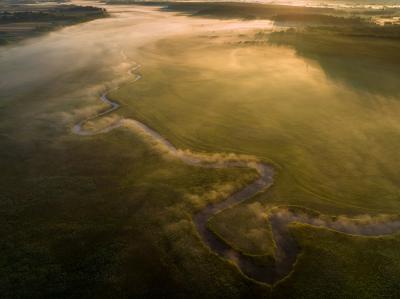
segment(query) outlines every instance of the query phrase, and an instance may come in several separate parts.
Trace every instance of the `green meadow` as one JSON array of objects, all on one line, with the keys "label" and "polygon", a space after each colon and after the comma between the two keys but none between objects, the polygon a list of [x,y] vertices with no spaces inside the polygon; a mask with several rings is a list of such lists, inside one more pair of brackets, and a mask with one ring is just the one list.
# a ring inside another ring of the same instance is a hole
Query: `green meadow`
[{"label": "green meadow", "polygon": [[[137,118],[167,137],[178,147],[210,152],[223,152],[253,155],[264,161],[272,163],[278,171],[273,189],[256,200],[266,204],[296,204],[330,213],[399,213],[398,196],[400,191],[397,179],[399,166],[397,150],[400,142],[398,114],[400,110],[395,82],[400,46],[397,42],[392,42],[388,51],[388,41],[382,41],[380,52],[374,50],[361,52],[363,40],[357,41],[357,45],[353,45],[350,39],[337,45],[343,54],[337,54],[334,59],[343,61],[339,64],[331,64],[337,69],[329,70],[329,53],[323,53],[327,46],[319,39],[311,54],[302,56],[303,49],[297,50],[272,40],[261,46],[241,43],[242,37],[234,37],[231,45],[227,43],[226,38],[212,38],[203,36],[161,41],[152,48],[143,49],[142,70],[143,79],[134,84],[128,84],[111,93],[110,97],[121,102],[125,106],[121,113],[126,116]],[[387,87],[377,83],[386,82],[390,94],[373,90],[374,86],[370,80],[363,82],[364,70],[375,74],[378,89]],[[352,70],[360,74],[355,83],[340,73],[350,74]],[[349,63],[352,59],[357,60],[354,66]],[[314,54],[322,57],[311,58]]]},{"label": "green meadow", "polygon": [[[255,285],[244,280],[235,267],[212,254],[202,243],[192,222],[192,214],[205,206],[209,202],[221,200],[227,195],[255,178],[255,172],[243,170],[214,170],[187,166],[178,160],[166,157],[139,136],[128,130],[119,130],[108,134],[85,138],[71,134],[68,128],[56,121],[49,128],[49,115],[70,109],[70,102],[47,93],[36,96],[19,97],[17,106],[14,102],[2,106],[1,135],[1,226],[0,289],[3,298],[113,298],[190,296],[193,288],[198,292],[198,297],[224,295],[229,297],[268,292],[268,288]],[[14,126],[22,123],[22,117],[27,126]],[[47,88],[57,94],[60,89]],[[88,80],[81,73],[80,80]],[[208,274],[215,273],[215,277]]]},{"label": "green meadow", "polygon": [[290,276],[274,287],[273,298],[396,298],[400,295],[398,287],[398,277],[400,273],[399,261],[400,257],[397,249],[400,244],[400,235],[392,236],[364,238],[357,236],[351,236],[324,229],[294,223],[291,228],[294,235],[302,249],[302,253],[296,263],[294,270]]},{"label": "green meadow", "polygon": [[[400,32],[396,25],[380,26],[368,23],[367,11],[353,14],[328,8],[301,8],[275,5],[207,4],[173,4],[160,9],[152,6],[108,6],[110,17],[74,26],[15,45],[0,48],[0,66],[7,71],[0,74],[0,237],[0,296],[6,298],[398,298],[400,294],[400,233],[373,237],[345,234],[326,228],[291,222],[288,228],[300,251],[291,273],[273,285],[258,282],[245,276],[231,260],[223,259],[207,247],[196,228],[192,217],[211,203],[222,201],[257,178],[254,170],[242,168],[206,168],[187,165],[178,157],[167,154],[137,131],[123,127],[95,136],[79,136],[71,133],[73,125],[107,108],[98,98],[107,90],[112,90],[106,96],[122,105],[118,110],[89,124],[96,129],[123,118],[132,118],[144,123],[171,142],[176,148],[201,153],[230,153],[253,156],[275,168],[274,184],[267,190],[208,219],[208,228],[227,244],[259,265],[270,267],[275,263],[277,246],[268,218],[273,208],[291,206],[317,215],[359,217],[364,218],[384,214],[395,216],[400,214],[399,154],[400,140]],[[269,24],[247,26],[248,22],[273,20],[290,28]],[[132,83],[135,62],[140,64],[140,80]],[[397,10],[389,10],[381,15],[396,14]]]},{"label": "green meadow", "polygon": [[[398,150],[400,140],[398,115],[400,111],[398,81],[399,75],[400,44],[396,39],[371,37],[362,30],[354,30],[356,37],[328,28],[292,30],[270,34],[260,31],[237,35],[232,31],[219,35],[183,36],[162,41],[141,50],[142,80],[132,85],[128,84],[111,93],[110,97],[124,105],[123,116],[137,118],[168,138],[177,147],[202,152],[222,152],[252,155],[274,166],[277,171],[273,186],[267,191],[246,202],[218,214],[209,220],[209,228],[229,245],[260,263],[270,264],[274,256],[275,247],[267,217],[270,207],[293,205],[304,207],[329,215],[356,215],[398,214],[400,187],[398,183],[399,167]],[[315,231],[307,226],[298,226],[293,233],[301,248],[302,253],[291,275],[275,287],[273,294],[279,297],[334,298],[340,293],[345,297],[359,295],[363,298],[373,298],[392,295],[398,281],[390,275],[399,271],[399,258],[396,252],[398,237],[372,238],[344,236],[319,229]],[[307,284],[316,278],[318,285],[310,289]],[[376,270],[385,265],[385,270]]]}]

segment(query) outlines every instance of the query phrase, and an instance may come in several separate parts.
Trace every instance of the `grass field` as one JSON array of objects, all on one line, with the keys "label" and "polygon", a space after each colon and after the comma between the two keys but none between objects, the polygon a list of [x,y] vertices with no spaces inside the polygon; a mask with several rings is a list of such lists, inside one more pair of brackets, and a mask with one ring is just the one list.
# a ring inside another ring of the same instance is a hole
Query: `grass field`
[{"label": "grass field", "polygon": [[[178,147],[207,152],[230,152],[253,155],[274,165],[278,172],[274,186],[267,192],[247,202],[219,214],[210,220],[210,228],[231,246],[258,259],[273,255],[274,245],[265,215],[272,206],[299,205],[330,215],[399,214],[398,154],[396,148],[400,145],[398,116],[399,110],[397,81],[400,44],[397,40],[362,36],[356,39],[340,32],[325,34],[331,28],[311,33],[307,31],[268,34],[264,32],[240,34],[230,30],[219,36],[213,32],[208,35],[184,37],[160,41],[152,47],[143,48],[141,58],[143,80],[132,85],[127,85],[112,93],[111,97],[127,107],[120,113],[141,120],[168,138]],[[334,284],[343,289],[343,295],[358,294],[371,279],[386,280],[386,275],[379,272],[365,277],[363,273],[375,272],[381,258],[376,256],[376,263],[361,265],[359,261],[352,262],[349,268],[334,268],[338,259],[349,261],[359,250],[350,236],[339,255],[332,259],[332,271],[346,278],[332,278]],[[318,270],[312,268],[303,281],[295,275],[276,287],[274,294],[290,294],[290,287],[299,288],[299,295],[334,297],[338,290],[327,291],[323,286],[331,281],[325,274],[326,268]],[[293,273],[307,271],[318,238],[303,246],[304,233],[297,233],[296,237],[304,251]],[[379,245],[392,252],[384,258],[392,262],[391,271],[399,271],[398,260],[392,245]],[[369,286],[377,297],[394,288],[396,281],[385,287],[379,283]],[[321,285],[307,293],[302,293],[311,277],[320,277]],[[358,271],[361,283],[347,285],[351,271]],[[328,235],[327,251],[335,250],[332,244],[340,242],[335,234]],[[367,244],[379,240],[359,237]],[[370,250],[368,258],[372,258],[380,248]]]},{"label": "grass field", "polygon": [[400,235],[377,238],[366,238],[341,234],[336,232],[298,224],[292,226],[292,230],[298,241],[303,251],[295,266],[293,274],[274,288],[275,298],[395,298],[400,295],[398,289],[399,261],[400,257],[397,249],[400,241]]},{"label": "grass field", "polygon": [[[111,97],[122,102],[127,107],[121,113],[139,118],[166,136],[180,147],[212,152],[233,152],[253,155],[275,164],[279,173],[274,187],[267,195],[259,196],[269,202],[300,204],[319,208],[327,212],[399,212],[398,199],[397,168],[398,124],[397,117],[400,107],[395,96],[369,92],[367,83],[366,91],[355,88],[344,78],[332,79],[316,60],[300,58],[292,49],[279,46],[254,46],[230,45],[203,37],[160,42],[152,49],[146,49],[142,72],[145,79],[133,85],[127,85],[112,93]],[[376,60],[371,58],[376,75],[383,81],[395,79],[384,64],[381,69],[376,68]],[[366,70],[370,67],[368,58],[358,52]],[[396,61],[400,52],[393,50],[391,58]],[[381,50],[387,49],[387,42],[383,41]],[[395,50],[399,45],[394,41],[391,45]],[[157,48],[163,48],[163,53],[158,52]]]},{"label": "grass field", "polygon": [[[71,83],[62,87],[55,85],[34,96],[27,90],[28,95],[19,97],[3,104],[1,110],[1,209],[1,229],[0,288],[3,298],[101,298],[139,296],[189,296],[193,287],[199,292],[197,296],[212,296],[215,290],[230,297],[266,290],[243,280],[236,268],[220,259],[203,246],[191,221],[192,214],[209,202],[218,200],[255,177],[254,172],[241,170],[214,170],[191,167],[171,158],[167,159],[133,132],[122,130],[105,135],[84,138],[70,134],[68,126],[56,115],[71,110],[71,96],[76,95],[72,90],[84,81],[87,85],[94,78],[73,72],[63,78]],[[87,107],[86,91],[75,100],[75,107]],[[94,81],[104,79],[98,76]],[[215,273],[216,278],[208,273]]]},{"label": "grass field", "polygon": [[[105,297],[188,295],[194,286],[199,292],[199,296],[212,296],[211,291],[231,286],[223,292],[228,296],[237,296],[251,291],[254,287],[243,282],[237,270],[211,254],[202,244],[191,221],[191,214],[207,202],[208,190],[227,190],[238,186],[247,179],[243,172],[206,170],[188,167],[173,161],[166,161],[156,152],[152,150],[130,132],[119,132],[106,137],[90,138],[78,143],[71,137],[50,146],[43,139],[31,144],[2,140],[2,153],[6,160],[2,162],[2,170],[8,176],[2,176],[1,233],[2,237],[0,287],[4,298]],[[218,278],[208,276],[213,271]],[[101,148],[97,153],[92,149]],[[188,279],[182,280],[182,274]],[[30,172],[25,172],[27,166]]]},{"label": "grass field", "polygon": [[132,33],[131,27],[115,26],[110,18],[66,29],[21,44],[1,48],[0,62],[1,66],[0,105],[1,181],[0,185],[1,227],[0,290],[2,298],[65,298],[190,297],[195,289],[198,298],[221,296],[230,297],[261,295],[269,292],[269,287],[258,285],[244,279],[235,266],[219,258],[204,246],[192,222],[192,215],[211,201],[217,201],[255,178],[254,171],[197,168],[188,166],[176,159],[165,157],[140,136],[129,130],[120,130],[107,134],[87,138],[71,134],[73,124],[102,109],[98,96],[105,88],[126,77],[127,67],[121,61],[120,49],[98,37],[107,34],[119,42]]},{"label": "grass field", "polygon": [[[211,18],[177,17],[169,13],[135,7],[131,10],[117,8],[112,17],[77,26],[20,46],[2,48],[0,66],[8,71],[0,75],[1,208],[0,291],[4,298],[336,298],[395,298],[399,296],[400,235],[365,237],[345,234],[304,224],[292,223],[289,228],[301,251],[291,274],[274,286],[259,283],[243,276],[234,264],[217,256],[204,244],[193,222],[193,215],[211,202],[220,201],[256,178],[256,172],[244,169],[211,169],[188,166],[178,159],[165,155],[140,135],[124,127],[102,135],[84,137],[71,134],[71,126],[103,109],[98,97],[105,89],[116,87],[108,96],[122,106],[109,119],[126,117],[140,120],[169,140],[178,148],[207,153],[233,153],[251,155],[271,164],[275,168],[274,184],[268,191],[216,215],[209,220],[209,228],[232,247],[262,264],[273,265],[276,247],[268,217],[274,207],[292,206],[331,216],[367,217],[382,214],[400,214],[399,156],[400,136],[398,70],[400,45],[395,29],[376,33],[377,27],[366,28],[324,26],[276,32],[271,22],[255,23],[229,20],[229,13],[222,22]],[[134,60],[141,64],[142,79],[134,83],[126,81],[128,70],[134,66]],[[105,125],[107,117],[90,125]],[[267,29],[250,29],[261,24]]]}]

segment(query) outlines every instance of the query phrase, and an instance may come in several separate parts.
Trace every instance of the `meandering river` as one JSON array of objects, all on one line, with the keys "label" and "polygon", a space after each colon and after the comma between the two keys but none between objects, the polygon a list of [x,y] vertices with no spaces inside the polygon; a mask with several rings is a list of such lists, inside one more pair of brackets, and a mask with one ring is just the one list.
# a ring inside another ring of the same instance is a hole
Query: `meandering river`
[{"label": "meandering river", "polygon": [[[73,132],[84,136],[103,133],[125,126],[134,127],[166,148],[170,154],[193,166],[215,168],[253,168],[259,175],[256,180],[222,201],[207,206],[192,218],[203,243],[215,253],[234,262],[242,273],[248,277],[262,282],[273,283],[287,275],[292,268],[299,251],[287,228],[287,224],[295,221],[329,228],[346,233],[354,233],[362,235],[373,235],[390,234],[400,229],[400,221],[394,220],[369,223],[353,222],[351,226],[338,225],[334,220],[319,221],[318,217],[310,217],[303,213],[292,211],[284,213],[279,209],[271,213],[269,218],[277,248],[275,256],[277,263],[273,266],[261,266],[253,262],[251,258],[233,249],[209,230],[207,224],[210,217],[226,209],[242,202],[267,189],[273,182],[274,168],[254,157],[231,156],[225,159],[214,160],[195,153],[180,151],[167,139],[149,126],[134,119],[125,119],[119,120],[100,130],[86,130],[85,125],[89,120],[94,121],[112,113],[120,107],[118,103],[111,101],[106,94],[127,80],[140,80],[140,66],[128,58],[135,57],[139,48],[158,39],[183,33],[222,30],[233,30],[255,28],[270,29],[273,25],[268,21],[253,21],[249,22],[208,20],[187,17],[159,11],[155,8],[130,6],[106,6],[112,15],[108,18],[96,20],[62,29],[49,34],[0,49],[0,93],[1,101],[14,101],[17,105],[20,98],[28,96],[32,99],[26,109],[26,114],[37,115],[38,120],[64,129],[74,123]],[[56,114],[47,112],[46,107],[66,107],[64,112]],[[98,113],[98,93],[103,103],[110,107]],[[18,129],[27,132],[33,128],[31,124]],[[385,228],[377,230],[384,225]]]}]

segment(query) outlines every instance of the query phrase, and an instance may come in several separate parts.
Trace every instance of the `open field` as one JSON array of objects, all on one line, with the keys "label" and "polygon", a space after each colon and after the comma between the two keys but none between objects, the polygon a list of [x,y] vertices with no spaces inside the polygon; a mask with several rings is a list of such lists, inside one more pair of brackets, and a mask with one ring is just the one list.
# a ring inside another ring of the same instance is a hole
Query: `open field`
[{"label": "open field", "polygon": [[[5,298],[156,298],[331,298],[346,297],[369,298],[398,298],[400,268],[399,195],[400,95],[399,84],[400,43],[395,26],[381,29],[363,14],[355,17],[337,11],[332,17],[330,8],[303,8],[301,15],[312,16],[300,24],[291,17],[298,12],[291,7],[265,6],[265,15],[248,17],[235,15],[244,7],[255,13],[252,5],[242,4],[232,12],[230,4],[174,4],[185,9],[166,9],[152,6],[109,6],[111,17],[63,29],[16,46],[0,48],[0,66],[6,71],[0,74],[1,201],[1,228],[0,291]],[[248,262],[269,275],[255,275],[241,263]],[[185,5],[207,9],[210,13],[188,13]],[[282,25],[276,14],[286,15],[290,15]],[[274,171],[263,176],[260,165]],[[264,180],[259,186],[254,182],[259,175]],[[228,12],[225,16],[215,15],[215,6],[219,12]],[[273,184],[265,193],[263,187],[268,187],[273,174]]]},{"label": "open field", "polygon": [[331,27],[315,30],[276,32],[270,35],[267,30],[236,34],[228,28],[222,35],[211,31],[209,35],[187,36],[160,41],[152,47],[142,48],[143,80],[116,90],[109,96],[125,105],[122,115],[140,120],[165,136],[179,147],[206,152],[230,152],[255,156],[276,166],[279,173],[271,190],[241,205],[221,213],[210,219],[210,228],[231,246],[262,261],[273,254],[274,246],[266,217],[270,206],[298,205],[332,215],[399,214],[398,203],[399,186],[397,182],[398,171],[396,147],[399,141],[397,118],[399,107],[397,100],[399,93],[396,83],[398,77],[399,43],[391,38],[385,38],[386,30],[377,31],[383,35],[376,39],[361,28],[352,29],[354,34],[349,35],[350,27],[334,31]]},{"label": "open field", "polygon": [[[224,38],[195,37],[161,41],[151,49],[146,48],[142,55],[149,57],[143,63],[142,73],[145,80],[123,87],[111,94],[112,98],[120,101],[127,107],[120,113],[134,116],[168,137],[172,142],[180,147],[212,152],[230,152],[253,155],[275,164],[279,172],[276,184],[266,196],[266,202],[308,205],[329,212],[343,211],[360,213],[369,211],[382,212],[399,212],[398,200],[397,169],[398,124],[397,117],[400,107],[396,99],[397,89],[388,97],[383,94],[369,92],[367,81],[365,90],[352,87],[353,82],[340,77],[332,79],[316,61],[302,59],[292,49],[274,45],[254,46],[239,43],[241,38],[236,38],[236,44],[226,44]],[[370,61],[359,52],[361,63],[373,63],[375,75],[394,89],[396,77],[390,71],[397,72],[383,65],[381,71],[375,67],[380,58],[398,60],[398,42],[391,42],[392,55],[375,56]],[[382,41],[381,50],[387,49],[388,41]],[[342,73],[351,75],[350,70],[343,69]],[[360,63],[366,70],[370,67]],[[342,67],[353,65],[343,63]]]},{"label": "open field", "polygon": [[[113,50],[107,43],[98,43],[92,29],[102,24],[87,24],[85,29],[76,27],[41,38],[40,42],[6,50],[8,55],[1,58],[2,67],[8,70],[7,75],[2,72],[1,107],[1,191],[1,268],[0,287],[3,298],[121,297],[134,296],[187,296],[195,287],[200,296],[211,296],[216,289],[228,296],[239,296],[259,290],[268,291],[243,280],[237,269],[216,257],[203,246],[191,221],[191,215],[208,202],[217,200],[255,177],[251,171],[201,169],[187,166],[175,159],[165,159],[157,149],[151,147],[138,135],[126,130],[85,138],[70,133],[70,128],[75,121],[102,108],[98,104],[97,94],[101,85],[125,74],[124,64],[120,65],[120,49]],[[74,42],[81,46],[77,49],[70,39],[65,40],[71,29],[74,33]],[[50,65],[39,58],[50,49],[53,56],[46,55]],[[24,72],[15,69],[13,59],[18,59]],[[79,59],[72,65],[67,61],[79,53]],[[42,71],[39,77],[35,71],[40,64]],[[107,52],[108,60],[97,60]],[[10,93],[17,84],[19,93]],[[117,39],[118,30],[109,34]],[[220,278],[209,276],[210,271]],[[56,73],[59,80],[52,81]]]},{"label": "open field", "polygon": [[274,293],[277,298],[335,298],[339,297],[346,298],[395,298],[399,296],[398,282],[399,268],[398,262],[399,258],[398,248],[400,239],[399,235],[391,237],[371,238],[366,238],[354,236],[348,236],[332,231],[308,226],[294,225],[292,230],[302,249],[303,253],[296,264],[293,274],[287,279],[275,287]]}]

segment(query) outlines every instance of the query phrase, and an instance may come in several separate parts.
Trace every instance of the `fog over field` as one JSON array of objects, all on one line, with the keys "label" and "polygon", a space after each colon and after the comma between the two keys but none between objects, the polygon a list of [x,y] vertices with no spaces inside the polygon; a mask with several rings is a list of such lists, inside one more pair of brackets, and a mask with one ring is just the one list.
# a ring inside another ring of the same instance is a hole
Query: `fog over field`
[{"label": "fog over field", "polygon": [[[62,29],[42,37],[26,41],[19,44],[0,48],[0,60],[2,71],[0,75],[0,86],[3,100],[9,101],[21,95],[25,95],[35,89],[46,84],[50,84],[49,89],[51,89],[65,78],[69,78],[73,73],[82,73],[82,80],[79,86],[74,86],[76,80],[63,81],[62,88],[66,88],[77,97],[85,96],[90,100],[96,100],[95,96],[99,91],[105,89],[105,84],[115,84],[111,81],[123,81],[135,61],[137,49],[146,44],[173,35],[194,32],[207,32],[211,30],[236,30],[242,28],[261,28],[270,22],[258,21],[243,23],[235,21],[212,21],[206,22],[181,16],[175,16],[171,13],[160,12],[153,8],[125,6],[106,7],[113,13],[112,17]],[[75,4],[90,4],[91,2],[79,2]],[[129,55],[129,60],[124,59],[124,55]],[[85,93],[79,96],[84,88]],[[48,101],[47,104],[55,104]],[[61,95],[65,96],[66,92]]]},{"label": "fog over field", "polygon": [[[108,14],[0,46],[0,218],[0,294],[6,298],[372,298],[396,298],[400,296],[400,186],[399,182],[400,112],[400,15],[397,1],[260,1],[256,3],[211,1],[199,2],[138,3],[128,0],[72,1],[74,5],[92,5],[106,9]],[[4,13],[2,22],[7,26],[8,13]],[[16,17],[15,24],[25,24]]]}]

